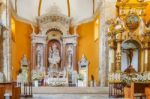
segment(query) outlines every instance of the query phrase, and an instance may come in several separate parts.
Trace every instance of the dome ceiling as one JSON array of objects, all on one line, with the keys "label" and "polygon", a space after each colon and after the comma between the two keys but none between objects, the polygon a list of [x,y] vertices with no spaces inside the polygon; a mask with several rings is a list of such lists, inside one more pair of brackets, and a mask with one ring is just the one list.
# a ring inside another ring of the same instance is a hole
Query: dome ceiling
[{"label": "dome ceiling", "polygon": [[55,5],[54,4],[59,7],[60,10],[62,14],[69,16],[72,18],[73,18],[74,22],[76,23],[85,19],[90,18],[93,14],[93,9],[96,10],[98,3],[101,0],[10,0],[13,6],[13,8],[16,12],[18,16],[31,21],[34,22],[35,22],[35,20],[38,15],[42,15],[48,13],[50,10],[51,6]]}]

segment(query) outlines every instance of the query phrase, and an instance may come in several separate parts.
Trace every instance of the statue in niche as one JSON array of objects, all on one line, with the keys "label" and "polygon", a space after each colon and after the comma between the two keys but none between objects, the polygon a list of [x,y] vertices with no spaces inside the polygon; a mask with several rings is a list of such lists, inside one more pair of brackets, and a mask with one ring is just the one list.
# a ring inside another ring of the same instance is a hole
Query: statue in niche
[{"label": "statue in niche", "polygon": [[49,55],[48,59],[49,63],[49,68],[54,68],[54,66],[57,71],[58,69],[58,64],[60,61],[60,56],[59,51],[56,44],[55,43],[51,45],[53,46],[51,47],[49,47]]},{"label": "statue in niche", "polygon": [[70,69],[72,68],[72,64],[74,63],[72,63],[73,55],[73,49],[70,45],[67,50],[67,64]]},{"label": "statue in niche", "polygon": [[134,49],[130,48],[131,49],[127,49],[126,53],[129,61],[129,65],[130,67],[132,62],[133,56]]},{"label": "statue in niche", "polygon": [[0,72],[0,83],[3,83],[4,81],[4,73],[2,72]]},{"label": "statue in niche", "polygon": [[21,70],[20,68],[19,73],[21,73],[23,77],[23,81],[26,82],[28,81],[28,61],[26,55],[24,54],[21,60]]},{"label": "statue in niche", "polygon": [[86,55],[82,55],[82,57],[80,61],[78,63],[80,67],[87,67],[88,66],[88,62],[85,56]]},{"label": "statue in niche", "polygon": [[21,66],[27,66],[28,64],[27,58],[25,54],[24,54],[21,60]]},{"label": "statue in niche", "polygon": [[37,63],[37,67],[39,70],[43,70],[43,49],[42,45],[38,45],[40,46],[37,46],[37,59],[36,57]]},{"label": "statue in niche", "polygon": [[126,51],[124,52],[126,52],[129,65],[124,71],[126,73],[136,73],[136,71],[133,67],[133,65],[131,65],[133,57],[133,53],[135,49],[133,48],[128,48],[130,49],[125,49]]}]

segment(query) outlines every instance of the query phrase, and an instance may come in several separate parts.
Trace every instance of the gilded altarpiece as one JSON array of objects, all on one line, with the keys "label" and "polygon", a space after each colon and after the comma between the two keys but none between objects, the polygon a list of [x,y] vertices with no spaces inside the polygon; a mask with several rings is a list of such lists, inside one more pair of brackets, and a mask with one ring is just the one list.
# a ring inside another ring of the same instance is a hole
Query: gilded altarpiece
[{"label": "gilded altarpiece", "polygon": [[[116,5],[117,9],[117,16],[115,19],[111,19],[107,21],[108,27],[107,33],[109,48],[109,72],[125,71],[134,72],[134,71],[139,72],[149,71],[149,66],[147,65],[150,65],[148,60],[150,59],[149,57],[150,53],[149,54],[150,42],[150,26],[147,25],[143,18],[145,14],[145,12],[144,10],[147,5],[147,3],[143,1],[136,1],[138,2],[134,4],[132,3],[128,3],[128,1],[122,0],[123,1],[118,1]],[[125,64],[126,66],[126,68],[122,69],[122,68]]]}]

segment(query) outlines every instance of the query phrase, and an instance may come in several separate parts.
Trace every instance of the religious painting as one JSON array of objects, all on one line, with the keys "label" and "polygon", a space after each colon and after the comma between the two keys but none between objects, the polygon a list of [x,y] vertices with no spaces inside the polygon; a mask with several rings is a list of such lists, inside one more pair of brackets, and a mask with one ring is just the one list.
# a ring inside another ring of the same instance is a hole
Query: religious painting
[{"label": "religious painting", "polygon": [[134,30],[138,28],[139,24],[139,18],[136,14],[133,13],[129,14],[126,18],[126,23],[127,27],[131,30]]}]

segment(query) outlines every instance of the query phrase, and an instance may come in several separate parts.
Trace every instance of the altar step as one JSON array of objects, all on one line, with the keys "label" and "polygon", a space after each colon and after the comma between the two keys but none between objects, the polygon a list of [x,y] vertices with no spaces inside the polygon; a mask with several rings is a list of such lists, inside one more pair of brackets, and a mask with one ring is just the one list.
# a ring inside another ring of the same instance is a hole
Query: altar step
[{"label": "altar step", "polygon": [[[42,87],[34,87],[32,88],[33,94],[108,94],[109,91],[107,90],[110,88],[106,87],[47,87],[49,86],[45,87],[44,86]],[[22,92],[23,94],[23,90],[22,88]]]}]

